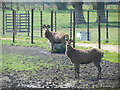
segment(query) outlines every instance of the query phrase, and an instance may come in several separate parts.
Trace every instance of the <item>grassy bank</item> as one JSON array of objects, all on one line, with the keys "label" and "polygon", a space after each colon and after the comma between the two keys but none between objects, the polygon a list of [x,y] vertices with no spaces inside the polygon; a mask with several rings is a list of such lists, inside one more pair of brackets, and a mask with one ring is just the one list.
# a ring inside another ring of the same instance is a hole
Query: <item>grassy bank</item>
[{"label": "grassy bank", "polygon": [[29,71],[34,73],[35,71],[40,70],[44,68],[48,68],[52,66],[54,66],[54,64],[50,63],[48,64],[47,60],[46,62],[42,57],[42,59],[38,56],[30,56],[19,54],[9,54],[5,53],[7,54],[2,55],[2,68],[1,68],[4,74],[5,73],[7,72],[7,73],[11,72],[24,71]]}]

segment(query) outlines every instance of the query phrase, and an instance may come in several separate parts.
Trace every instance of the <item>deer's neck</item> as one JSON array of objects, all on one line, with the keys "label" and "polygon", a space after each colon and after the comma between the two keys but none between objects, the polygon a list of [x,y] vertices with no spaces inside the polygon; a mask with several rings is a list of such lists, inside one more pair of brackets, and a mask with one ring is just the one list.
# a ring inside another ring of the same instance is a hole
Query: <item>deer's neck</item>
[{"label": "deer's neck", "polygon": [[70,57],[73,55],[74,51],[74,50],[71,46],[67,46],[66,51],[67,56]]}]

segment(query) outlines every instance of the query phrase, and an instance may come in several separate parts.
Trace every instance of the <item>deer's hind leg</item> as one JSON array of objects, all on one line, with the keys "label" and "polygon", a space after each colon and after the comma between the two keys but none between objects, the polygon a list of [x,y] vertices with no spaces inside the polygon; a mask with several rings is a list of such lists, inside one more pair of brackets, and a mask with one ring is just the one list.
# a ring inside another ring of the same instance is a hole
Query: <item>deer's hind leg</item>
[{"label": "deer's hind leg", "polygon": [[74,64],[75,70],[75,78],[78,79],[79,79],[79,66],[81,65],[77,64]]},{"label": "deer's hind leg", "polygon": [[101,79],[101,68],[100,63],[101,59],[100,61],[96,62],[98,61],[93,62],[97,68],[98,70],[98,72],[97,79]]}]

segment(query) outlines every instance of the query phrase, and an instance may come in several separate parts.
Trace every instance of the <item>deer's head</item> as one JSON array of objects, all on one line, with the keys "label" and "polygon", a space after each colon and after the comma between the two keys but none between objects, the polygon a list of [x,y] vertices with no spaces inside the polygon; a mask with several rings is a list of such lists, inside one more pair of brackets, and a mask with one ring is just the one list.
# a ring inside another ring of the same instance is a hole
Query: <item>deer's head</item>
[{"label": "deer's head", "polygon": [[66,46],[71,46],[71,42],[75,42],[74,41],[70,39],[71,40],[66,39]]},{"label": "deer's head", "polygon": [[49,31],[50,25],[45,25],[45,24],[41,27],[43,28],[47,31]]}]

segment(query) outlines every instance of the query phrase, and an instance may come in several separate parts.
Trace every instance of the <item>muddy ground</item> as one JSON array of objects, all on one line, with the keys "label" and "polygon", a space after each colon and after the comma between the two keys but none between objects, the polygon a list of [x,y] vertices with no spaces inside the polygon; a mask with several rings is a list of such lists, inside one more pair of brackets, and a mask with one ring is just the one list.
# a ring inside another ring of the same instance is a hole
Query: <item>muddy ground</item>
[{"label": "muddy ground", "polygon": [[[103,60],[101,61],[102,73],[102,78],[98,80],[96,78],[97,73],[97,69],[94,65],[93,63],[88,64],[86,65],[84,64],[80,65],[80,71],[79,80],[76,80],[74,76],[74,67],[69,58],[64,54],[62,54],[52,53],[42,48],[38,47],[33,47],[15,46],[11,46],[3,45],[2,48],[2,54],[12,53],[24,55],[33,56],[38,56],[41,58],[42,58],[48,62],[56,64],[56,67],[47,68],[43,68],[39,70],[38,70],[34,73],[32,73],[28,71],[19,71],[15,72],[3,73],[0,77],[0,82],[2,82],[2,88],[107,88],[116,88],[120,87],[120,82],[119,84],[120,78],[118,78],[119,74],[118,67],[119,69],[119,64],[113,63]],[[34,58],[33,61],[36,61]],[[62,65],[62,69],[61,67]]]}]

